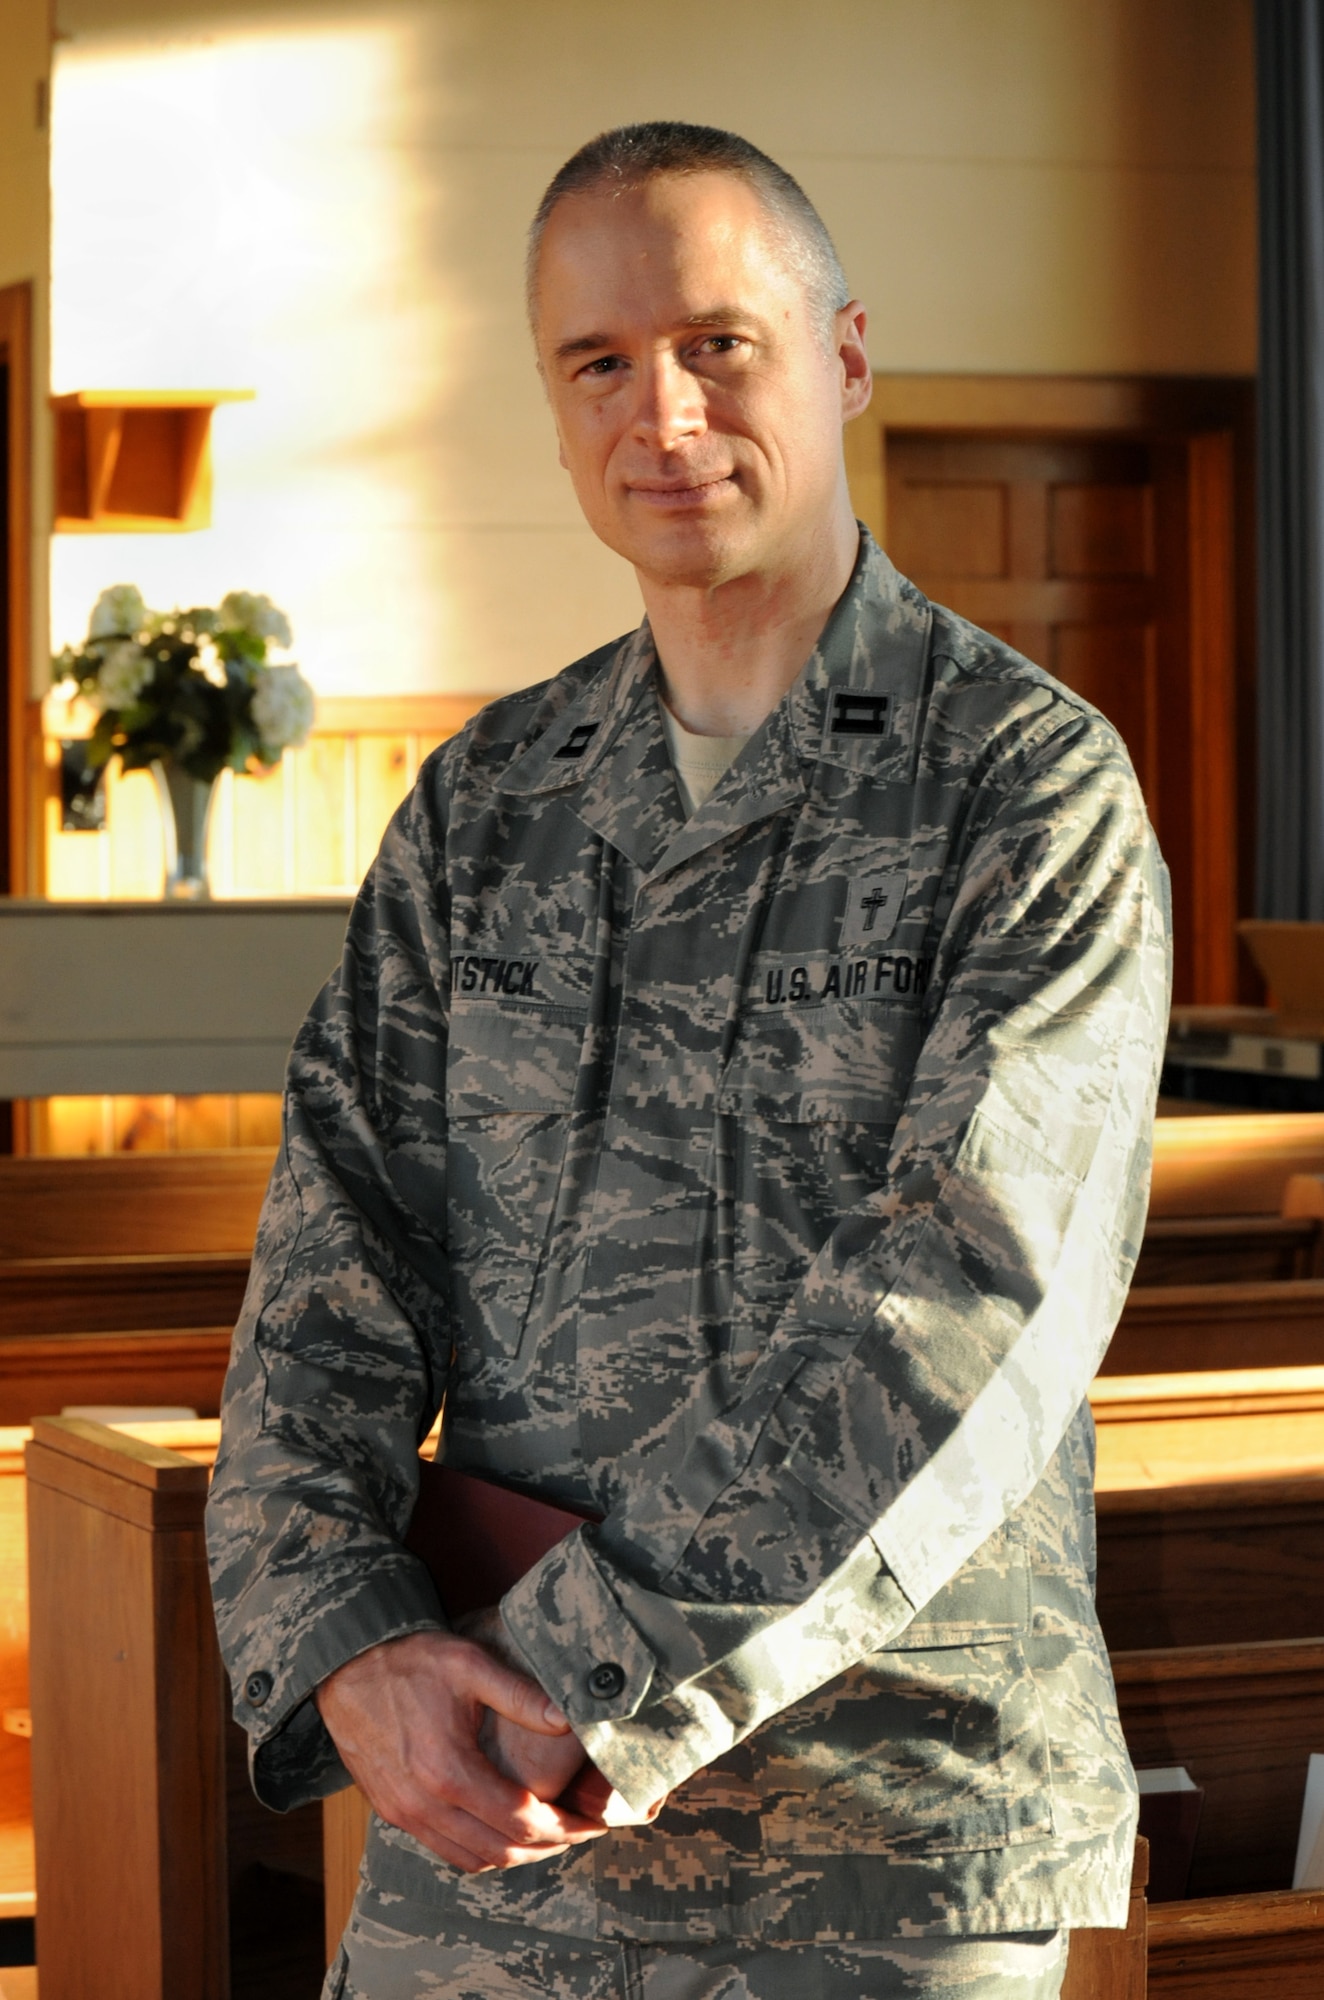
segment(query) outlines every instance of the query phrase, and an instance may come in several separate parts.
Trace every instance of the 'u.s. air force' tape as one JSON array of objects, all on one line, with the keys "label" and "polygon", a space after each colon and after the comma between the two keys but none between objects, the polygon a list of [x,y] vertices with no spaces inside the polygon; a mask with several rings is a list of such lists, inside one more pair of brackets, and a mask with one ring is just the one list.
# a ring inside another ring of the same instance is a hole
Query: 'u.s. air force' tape
[{"label": "'u.s. air force' tape", "polygon": [[934,964],[931,956],[916,956],[906,952],[885,952],[873,957],[764,965],[750,992],[753,1005],[771,1007],[831,1004],[851,1000],[893,1000],[910,996],[918,998],[926,993]]}]

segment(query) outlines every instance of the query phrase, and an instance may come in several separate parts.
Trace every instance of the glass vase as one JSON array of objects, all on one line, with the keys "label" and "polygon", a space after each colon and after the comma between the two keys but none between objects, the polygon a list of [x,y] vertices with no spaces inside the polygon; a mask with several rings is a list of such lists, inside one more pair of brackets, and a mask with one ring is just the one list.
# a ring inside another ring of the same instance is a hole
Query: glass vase
[{"label": "glass vase", "polygon": [[156,761],[151,766],[161,807],[165,855],[163,896],[167,900],[204,900],[211,896],[207,870],[207,836],[218,781],[196,779],[176,763]]}]

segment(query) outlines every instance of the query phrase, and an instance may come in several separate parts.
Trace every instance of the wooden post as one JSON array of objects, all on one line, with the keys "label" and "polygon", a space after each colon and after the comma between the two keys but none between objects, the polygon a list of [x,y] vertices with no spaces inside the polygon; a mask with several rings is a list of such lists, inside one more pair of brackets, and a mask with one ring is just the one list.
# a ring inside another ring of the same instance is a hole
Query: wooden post
[{"label": "wooden post", "polygon": [[207,1467],[92,1423],[39,1418],[27,1450],[34,1818],[43,2000],[229,2000],[223,1684],[207,1588],[203,1538]]},{"label": "wooden post", "polygon": [[1136,1843],[1127,1926],[1124,1930],[1084,1929],[1071,1932],[1068,1965],[1061,1991],[1061,2000],[1147,2000],[1147,1933],[1148,1913],[1145,1892],[1149,1871],[1148,1841],[1138,1836]]},{"label": "wooden post", "polygon": [[349,1918],[357,1886],[367,1833],[370,1811],[367,1800],[357,1787],[352,1786],[323,1800],[323,1837],[326,1955],[329,1963],[338,1947]]}]

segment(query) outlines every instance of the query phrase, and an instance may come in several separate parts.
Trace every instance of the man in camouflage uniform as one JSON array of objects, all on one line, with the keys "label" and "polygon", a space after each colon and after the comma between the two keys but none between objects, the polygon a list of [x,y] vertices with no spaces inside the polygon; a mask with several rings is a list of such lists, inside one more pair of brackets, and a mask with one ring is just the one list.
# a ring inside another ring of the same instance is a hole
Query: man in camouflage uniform
[{"label": "man in camouflage uniform", "polygon": [[[534,332],[566,463],[591,525],[636,566],[650,619],[547,684],[496,702],[430,761],[389,830],[352,915],[344,957],[294,1047],[282,1144],[230,1377],[210,1518],[217,1614],[260,1797],[286,1808],[357,1779],[375,1806],[360,1892],[327,1994],[524,1996],[1051,1996],[1069,1927],[1124,1922],[1136,1802],[1093,1599],[1092,1432],[1085,1395],[1120,1309],[1140,1239],[1168,975],[1164,874],[1124,749],[1101,716],[999,642],[925,600],[851,519],[839,430],[868,400],[862,326],[821,225],[796,185],[741,141],[697,127],[646,127],[604,136],[562,170],[538,214],[531,261]],[[456,1466],[606,1517],[561,1543],[465,1635],[448,1630],[426,1571],[401,1543],[417,1490],[417,1451],[445,1397],[445,1457]],[[605,1828],[554,1804],[585,1751],[614,1788]],[[696,742],[736,738],[715,789],[684,781]]]}]

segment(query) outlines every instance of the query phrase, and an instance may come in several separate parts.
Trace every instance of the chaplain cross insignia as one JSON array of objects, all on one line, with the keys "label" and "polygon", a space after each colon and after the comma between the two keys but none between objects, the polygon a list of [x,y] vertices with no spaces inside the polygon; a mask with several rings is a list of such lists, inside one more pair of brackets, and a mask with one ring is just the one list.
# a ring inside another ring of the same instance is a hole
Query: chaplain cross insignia
[{"label": "chaplain cross insignia", "polygon": [[851,882],[841,929],[840,949],[849,950],[884,942],[894,930],[904,897],[907,878],[904,869],[883,875],[870,876]]}]

